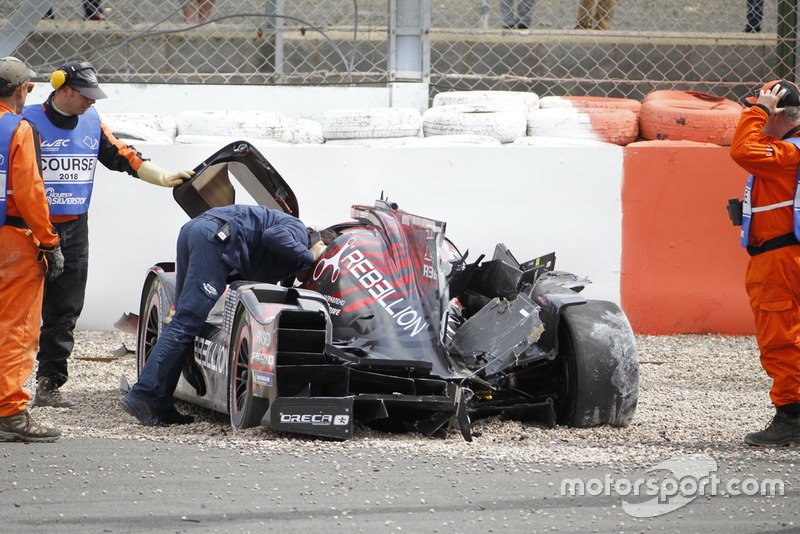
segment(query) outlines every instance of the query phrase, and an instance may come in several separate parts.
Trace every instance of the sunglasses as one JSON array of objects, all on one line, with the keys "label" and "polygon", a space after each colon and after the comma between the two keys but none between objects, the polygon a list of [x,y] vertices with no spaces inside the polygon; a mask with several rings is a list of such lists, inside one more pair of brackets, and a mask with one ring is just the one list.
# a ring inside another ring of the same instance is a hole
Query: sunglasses
[{"label": "sunglasses", "polygon": [[31,93],[35,86],[35,84],[31,83],[27,83],[23,84],[25,85],[27,92],[27,93]]}]

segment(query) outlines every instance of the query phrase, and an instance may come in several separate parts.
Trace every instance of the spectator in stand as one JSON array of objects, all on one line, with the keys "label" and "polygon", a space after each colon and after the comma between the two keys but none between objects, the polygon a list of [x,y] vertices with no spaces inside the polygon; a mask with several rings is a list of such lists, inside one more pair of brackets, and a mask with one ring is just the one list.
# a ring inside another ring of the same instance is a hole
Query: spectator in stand
[{"label": "spectator in stand", "polygon": [[[85,20],[98,21],[103,21],[107,20],[104,14],[104,10],[100,4],[100,0],[83,0],[84,18]],[[52,7],[44,16],[45,19],[53,19],[54,17]]]},{"label": "spectator in stand", "polygon": [[200,24],[208,22],[210,20],[214,5],[215,0],[184,0],[182,7],[183,14],[187,23],[192,24]]},{"label": "spectator in stand", "polygon": [[515,0],[500,0],[500,7],[502,24],[504,29],[529,29],[534,7],[534,0],[517,0],[515,5]]},{"label": "spectator in stand", "polygon": [[760,33],[763,17],[763,0],[747,0],[746,25],[744,31],[748,33]]},{"label": "spectator in stand", "polygon": [[585,29],[606,30],[610,28],[614,14],[615,4],[615,0],[580,0],[578,15],[578,20],[575,29]]}]

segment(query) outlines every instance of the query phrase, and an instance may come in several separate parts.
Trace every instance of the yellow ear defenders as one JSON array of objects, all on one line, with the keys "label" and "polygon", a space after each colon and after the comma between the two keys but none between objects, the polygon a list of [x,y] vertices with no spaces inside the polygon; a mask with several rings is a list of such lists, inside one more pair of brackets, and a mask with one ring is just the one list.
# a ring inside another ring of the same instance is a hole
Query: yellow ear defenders
[{"label": "yellow ear defenders", "polygon": [[90,69],[94,70],[90,62],[83,62],[71,61],[52,73],[50,77],[50,83],[53,88],[57,90],[69,82],[72,76],[76,73],[83,70]]},{"label": "yellow ear defenders", "polygon": [[65,70],[60,69],[53,72],[50,77],[50,83],[53,88],[57,90],[65,84],[68,76]]}]

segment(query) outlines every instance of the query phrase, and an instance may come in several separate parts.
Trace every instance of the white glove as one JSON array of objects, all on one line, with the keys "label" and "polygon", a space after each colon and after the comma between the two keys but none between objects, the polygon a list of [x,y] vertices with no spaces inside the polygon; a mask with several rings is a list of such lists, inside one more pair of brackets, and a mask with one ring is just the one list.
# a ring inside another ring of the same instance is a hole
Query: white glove
[{"label": "white glove", "polygon": [[144,161],[137,172],[139,178],[149,183],[165,187],[174,187],[183,183],[194,175],[194,171],[180,171],[176,175],[156,165],[150,161]]}]

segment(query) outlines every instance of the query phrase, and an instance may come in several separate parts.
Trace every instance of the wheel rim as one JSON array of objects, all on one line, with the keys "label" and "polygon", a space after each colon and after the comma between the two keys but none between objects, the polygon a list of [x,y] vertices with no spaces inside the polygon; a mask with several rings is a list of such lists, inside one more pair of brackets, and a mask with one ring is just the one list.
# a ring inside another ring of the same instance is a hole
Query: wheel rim
[{"label": "wheel rim", "polygon": [[142,347],[139,357],[139,372],[140,372],[156,343],[160,334],[161,320],[161,316],[158,296],[157,292],[153,290],[148,301],[146,309],[144,327],[140,341],[140,347]]},{"label": "wheel rim", "polygon": [[235,417],[237,422],[241,422],[245,411],[247,407],[248,392],[250,371],[250,354],[249,341],[246,336],[242,335],[237,346],[236,355],[236,362],[234,372],[234,401]]}]

